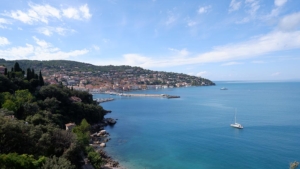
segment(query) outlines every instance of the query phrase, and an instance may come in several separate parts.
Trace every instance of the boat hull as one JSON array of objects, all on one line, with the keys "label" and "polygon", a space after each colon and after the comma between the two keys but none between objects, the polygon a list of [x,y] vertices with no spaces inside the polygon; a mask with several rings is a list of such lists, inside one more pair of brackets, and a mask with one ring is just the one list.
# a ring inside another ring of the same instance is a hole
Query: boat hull
[{"label": "boat hull", "polygon": [[243,126],[241,124],[237,123],[233,124],[230,125],[230,126],[235,128],[242,129],[243,129]]}]

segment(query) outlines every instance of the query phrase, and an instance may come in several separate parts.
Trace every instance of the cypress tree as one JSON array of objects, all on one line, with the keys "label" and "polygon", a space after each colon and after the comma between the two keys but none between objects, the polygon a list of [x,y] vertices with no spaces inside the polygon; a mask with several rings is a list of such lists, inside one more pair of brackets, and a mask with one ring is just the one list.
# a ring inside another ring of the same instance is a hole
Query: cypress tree
[{"label": "cypress tree", "polygon": [[27,77],[26,78],[29,82],[32,78],[32,77],[31,74],[32,76],[30,68],[27,68]]},{"label": "cypress tree", "polygon": [[20,67],[18,62],[17,61],[14,65],[14,71],[17,72],[22,71],[22,69]]},{"label": "cypress tree", "polygon": [[39,77],[38,81],[39,79],[39,85],[42,86],[44,85],[44,80],[42,76],[41,70],[40,70],[38,79]]},{"label": "cypress tree", "polygon": [[35,78],[35,73],[33,67],[31,73],[31,78]]},{"label": "cypress tree", "polygon": [[7,75],[7,68],[5,68],[4,75]]}]

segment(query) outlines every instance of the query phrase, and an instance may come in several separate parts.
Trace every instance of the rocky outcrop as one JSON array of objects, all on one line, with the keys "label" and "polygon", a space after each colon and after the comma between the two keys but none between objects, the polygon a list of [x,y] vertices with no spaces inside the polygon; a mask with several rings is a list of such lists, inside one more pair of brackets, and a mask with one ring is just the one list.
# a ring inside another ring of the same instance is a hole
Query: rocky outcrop
[{"label": "rocky outcrop", "polygon": [[114,125],[116,122],[116,120],[112,118],[107,118],[106,120],[107,124],[112,125]]},{"label": "rocky outcrop", "polygon": [[106,134],[106,130],[102,130],[98,133],[101,135],[102,135]]}]

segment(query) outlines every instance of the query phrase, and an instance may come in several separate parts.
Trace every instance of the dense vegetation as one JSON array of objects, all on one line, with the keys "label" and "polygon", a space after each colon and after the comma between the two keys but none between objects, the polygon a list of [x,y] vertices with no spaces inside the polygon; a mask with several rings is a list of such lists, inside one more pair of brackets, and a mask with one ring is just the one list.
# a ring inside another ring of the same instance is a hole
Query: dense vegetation
[{"label": "dense vegetation", "polygon": [[[28,69],[25,73],[16,62],[10,72],[5,70],[5,75],[0,75],[0,168],[8,168],[6,169],[21,168],[31,169],[38,168],[65,168],[67,169],[80,168],[80,161],[82,161],[82,152],[86,153],[93,165],[99,167],[102,163],[101,156],[92,149],[87,146],[89,142],[89,133],[90,125],[98,122],[102,120],[106,112],[103,108],[93,101],[92,95],[86,92],[74,91],[61,85],[44,85],[41,71],[38,75],[34,73],[34,69]],[[77,125],[73,131],[65,131],[65,124],[74,121]]]},{"label": "dense vegetation", "polygon": [[131,66],[115,66],[111,65],[105,66],[96,66],[91,64],[73,61],[63,60],[51,60],[47,61],[29,60],[20,60],[12,61],[1,59],[0,60],[0,65],[6,65],[6,67],[13,67],[16,61],[17,62],[21,64],[23,68],[33,68],[39,70],[46,69],[50,69],[58,72],[59,71],[63,68],[63,69],[68,70],[75,70],[84,72],[88,71],[95,72],[97,71],[108,72],[111,70],[122,71],[132,68]]}]

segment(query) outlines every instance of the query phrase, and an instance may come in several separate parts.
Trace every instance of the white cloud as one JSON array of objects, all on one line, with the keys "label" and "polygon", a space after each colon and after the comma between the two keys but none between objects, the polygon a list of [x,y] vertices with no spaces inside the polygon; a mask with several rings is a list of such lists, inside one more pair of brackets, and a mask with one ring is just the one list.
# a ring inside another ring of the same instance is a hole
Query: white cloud
[{"label": "white cloud", "polygon": [[89,9],[87,5],[87,4],[84,5],[79,7],[79,9],[72,7],[68,7],[70,8],[64,9],[62,10],[63,14],[63,16],[67,17],[67,18],[79,20],[90,19],[92,15],[89,13]]},{"label": "white cloud", "polygon": [[8,49],[2,50],[0,50],[0,57],[8,60],[26,59],[27,59],[28,55],[32,54],[34,50],[34,47],[32,45],[28,44],[27,43],[25,47],[13,47]]},{"label": "white cloud", "polygon": [[71,29],[64,28],[60,27],[53,27],[47,26],[49,27],[43,27],[37,28],[37,32],[43,34],[47,36],[51,36],[54,33],[56,33],[60,35],[66,35],[68,33],[72,33],[76,32],[75,30]]},{"label": "white cloud", "polygon": [[202,71],[197,73],[196,72],[196,76],[201,77],[206,74],[207,74],[207,71]]},{"label": "white cloud", "polygon": [[231,0],[229,7],[229,12],[232,12],[240,9],[241,5],[241,1]]},{"label": "white cloud", "polygon": [[17,20],[18,20],[27,24],[32,24],[35,22],[42,22],[48,24],[49,19],[52,18],[60,19],[60,11],[57,9],[49,5],[41,5],[30,3],[29,4],[30,9],[26,12],[24,12],[20,10],[14,11],[9,12],[11,13],[6,13],[5,15]]},{"label": "white cloud", "polygon": [[68,17],[66,18],[71,18],[79,20],[80,19],[79,12],[76,8],[70,7],[68,8],[63,10],[63,16]]},{"label": "white cloud", "polygon": [[176,21],[177,19],[177,18],[173,12],[169,11],[168,14],[167,20],[165,22],[166,25],[170,25]]},{"label": "white cloud", "polygon": [[244,59],[248,58],[255,57],[268,53],[292,49],[300,48],[300,31],[290,32],[286,32],[277,31],[264,35],[255,37],[248,41],[236,44],[228,45],[226,46],[216,47],[213,51],[201,54],[191,60],[198,62],[218,62],[236,59]]},{"label": "white cloud", "polygon": [[250,8],[248,11],[248,12],[253,18],[255,16],[257,11],[260,7],[259,2],[258,0],[245,0],[246,5]]},{"label": "white cloud", "polygon": [[271,13],[263,17],[263,19],[268,19],[266,20],[271,19],[274,17],[277,17],[278,16],[280,12],[280,8],[279,7],[275,7],[277,8],[272,9]]},{"label": "white cloud", "polygon": [[280,14],[282,6],[288,1],[286,0],[275,0],[274,2],[275,6],[272,10],[270,14],[267,15],[262,17],[263,20],[268,20],[273,19],[273,18],[278,16]]},{"label": "white cloud", "polygon": [[168,49],[176,54],[176,56],[185,56],[189,55],[189,51],[188,53],[187,49],[183,48],[185,49],[180,50],[172,48],[170,48]]},{"label": "white cloud", "polygon": [[51,46],[50,44],[43,40],[39,40],[38,38],[34,37],[33,38],[35,41],[40,47],[47,48]]},{"label": "white cloud", "polygon": [[186,21],[188,26],[190,27],[194,26],[198,24],[196,21],[189,19],[191,18],[186,18],[185,21]]},{"label": "white cloud", "polygon": [[194,55],[191,55],[191,53],[184,50],[178,50],[170,48],[169,50],[176,52],[175,55],[161,57],[161,58],[152,59],[152,57],[133,53],[123,55],[123,58],[118,61],[106,62],[102,62],[102,64],[106,63],[111,64],[122,65],[126,64],[134,66],[140,66],[148,68],[159,67],[163,67],[183,65],[194,64],[206,63],[223,62],[231,62],[234,60],[240,60],[252,58],[257,58],[264,55],[269,53],[281,51],[293,49],[300,49],[300,31],[290,32],[275,31],[264,35],[254,37],[247,41],[239,43],[221,46],[213,48],[211,51]]},{"label": "white cloud", "polygon": [[88,19],[90,19],[92,15],[90,14],[89,9],[87,5],[87,4],[84,5],[79,8],[79,9],[81,12],[83,16],[83,18]]},{"label": "white cloud", "polygon": [[271,74],[271,76],[278,76],[282,73],[278,72],[274,72],[276,73]]},{"label": "white cloud", "polygon": [[20,21],[27,24],[32,24],[36,22],[41,22],[47,24],[48,24],[51,19],[57,20],[61,20],[63,16],[72,19],[82,20],[86,19],[90,19],[92,15],[89,13],[89,9],[87,4],[83,5],[78,8],[74,7],[70,7],[66,9],[58,9],[47,4],[46,5],[42,5],[31,3],[29,3],[29,9],[26,11],[18,10],[7,12],[4,15]]},{"label": "white cloud", "polygon": [[295,30],[300,27],[300,12],[296,12],[298,13],[294,13],[286,16],[282,18],[279,22],[279,29],[288,31],[293,30]]},{"label": "white cloud", "polygon": [[256,14],[258,10],[260,7],[259,0],[245,0],[245,6],[247,10],[246,9],[246,13],[249,14],[241,20],[236,22],[237,24],[241,24],[246,23],[252,20],[256,19]]},{"label": "white cloud", "polygon": [[26,44],[25,46],[21,46],[4,49],[5,50],[0,50],[0,58],[3,58],[9,60],[25,59],[36,60],[46,60],[65,59],[69,59],[88,53],[89,51],[85,49],[81,50],[75,50],[67,52],[62,51],[58,48],[54,47],[49,43],[43,40],[41,40],[35,37],[32,38],[35,40],[36,45]]},{"label": "white cloud", "polygon": [[92,49],[99,51],[100,49],[100,47],[96,45],[91,46],[94,48]]},{"label": "white cloud", "polygon": [[230,62],[222,64],[222,66],[226,66],[239,65],[244,63],[241,62]]},{"label": "white cloud", "polygon": [[210,8],[211,8],[210,4],[209,6],[204,6],[199,8],[198,11],[199,14],[207,13]]},{"label": "white cloud", "polygon": [[61,11],[49,5],[40,5],[31,3],[28,5],[32,8],[30,9],[34,11],[38,14],[39,19],[43,22],[49,23],[48,22],[48,18],[52,18],[51,17],[59,19],[61,18],[60,12]]},{"label": "white cloud", "polygon": [[123,56],[126,62],[125,61],[126,66],[127,64],[130,65],[144,65],[146,63],[153,62],[153,60],[147,57],[142,56],[138,54],[124,54]]},{"label": "white cloud", "polygon": [[3,18],[0,18],[0,28],[4,28],[2,29],[6,28],[8,28],[4,25],[11,24],[9,21]]},{"label": "white cloud", "polygon": [[10,43],[7,38],[3,37],[0,37],[0,46],[9,45]]},{"label": "white cloud", "polygon": [[275,0],[274,3],[276,6],[282,6],[288,1],[286,0]]}]

